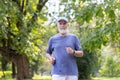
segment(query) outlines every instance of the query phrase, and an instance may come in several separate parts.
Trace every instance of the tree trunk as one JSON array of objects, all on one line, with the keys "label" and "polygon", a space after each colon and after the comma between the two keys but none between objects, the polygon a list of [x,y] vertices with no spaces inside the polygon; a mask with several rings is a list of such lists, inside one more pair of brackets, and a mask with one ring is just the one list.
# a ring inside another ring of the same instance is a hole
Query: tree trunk
[{"label": "tree trunk", "polygon": [[[30,78],[29,69],[29,62],[28,57],[23,54],[17,53],[16,50],[17,48],[13,50],[12,49],[14,48],[11,48],[12,44],[14,44],[14,37],[16,40],[16,36],[18,36],[18,34],[14,34],[11,30],[13,25],[10,24],[16,24],[17,27],[19,31],[18,31],[21,36],[21,31],[23,28],[21,28],[25,25],[23,24],[27,24],[27,30],[25,26],[24,30],[25,29],[26,32],[24,33],[29,34],[32,30],[32,26],[30,25],[36,23],[39,11],[40,13],[42,9],[45,4],[48,0],[39,0],[37,5],[36,6],[37,10],[33,12],[35,12],[32,17],[29,21],[28,23],[23,23],[25,22],[23,17],[20,16],[24,16],[25,17],[28,10],[26,10],[29,3],[29,0],[13,0],[11,1],[15,2],[18,8],[17,15],[16,15],[17,17],[17,21],[15,23],[11,21],[14,20],[10,18],[13,18],[8,16],[10,15],[8,15],[6,23],[7,27],[6,31],[8,31],[7,34],[7,39],[5,38],[2,39],[2,44],[4,45],[0,45],[0,53],[4,58],[5,56],[5,59],[12,62],[13,64],[13,68],[12,66],[13,71],[13,75],[15,75],[15,65],[17,69],[17,75],[16,73],[17,80],[22,80],[28,78]],[[18,39],[18,43],[24,38],[22,37],[19,38],[21,39]],[[27,36],[25,39],[27,40]],[[14,19],[15,21],[16,19],[16,18]],[[8,0],[7,2],[9,2]],[[21,15],[18,15],[19,14]]]},{"label": "tree trunk", "polygon": [[[15,65],[17,69],[16,79],[19,80],[21,80],[31,78],[30,74],[29,73],[29,60],[27,56],[23,55],[21,55],[14,52],[16,51],[12,51],[12,50],[8,52],[10,52],[9,55],[7,50],[8,49],[6,49],[2,47],[0,47],[0,54],[8,61],[10,61],[15,64],[13,66]],[[11,68],[14,69],[16,68],[14,67]],[[15,70],[11,70],[13,71]],[[14,73],[16,72],[12,72]]]},{"label": "tree trunk", "polygon": [[16,62],[17,70],[17,80],[21,80],[31,78],[30,74],[29,73],[29,61],[27,57],[22,55],[20,55],[15,58]]},{"label": "tree trunk", "polygon": [[16,76],[16,70],[15,65],[12,61],[12,78],[15,78]]}]

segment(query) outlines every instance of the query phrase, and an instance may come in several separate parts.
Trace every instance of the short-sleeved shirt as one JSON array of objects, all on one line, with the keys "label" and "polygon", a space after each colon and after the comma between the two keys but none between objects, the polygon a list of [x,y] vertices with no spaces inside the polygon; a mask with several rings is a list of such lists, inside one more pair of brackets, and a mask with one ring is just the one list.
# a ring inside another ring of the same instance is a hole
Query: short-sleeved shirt
[{"label": "short-sleeved shirt", "polygon": [[57,34],[55,35],[49,39],[48,46],[48,47],[46,51],[47,54],[53,54],[54,58],[55,57],[56,62],[53,66],[52,64],[52,70],[51,72],[53,76],[53,74],[62,75],[78,75],[78,70],[76,62],[76,58],[74,55],[67,53],[66,48],[66,47],[70,47],[74,50],[82,50],[82,48],[80,44],[80,42],[76,35],[72,34],[67,34],[66,36],[62,36],[59,34]]}]

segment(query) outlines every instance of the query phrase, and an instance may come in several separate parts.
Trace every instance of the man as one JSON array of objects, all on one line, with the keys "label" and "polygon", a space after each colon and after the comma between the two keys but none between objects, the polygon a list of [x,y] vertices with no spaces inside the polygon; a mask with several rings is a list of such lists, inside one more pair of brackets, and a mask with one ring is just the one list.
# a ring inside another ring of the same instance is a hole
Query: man
[{"label": "man", "polygon": [[57,25],[59,32],[59,33],[50,38],[48,43],[48,47],[46,51],[46,55],[48,59],[52,65],[52,72],[51,70],[52,78],[54,80],[78,80],[78,70],[76,62],[76,57],[82,57],[83,55],[83,53],[82,48],[78,39],[76,35],[68,33],[67,26],[68,28],[68,19],[64,17],[60,17],[60,19],[59,17],[57,21]]}]

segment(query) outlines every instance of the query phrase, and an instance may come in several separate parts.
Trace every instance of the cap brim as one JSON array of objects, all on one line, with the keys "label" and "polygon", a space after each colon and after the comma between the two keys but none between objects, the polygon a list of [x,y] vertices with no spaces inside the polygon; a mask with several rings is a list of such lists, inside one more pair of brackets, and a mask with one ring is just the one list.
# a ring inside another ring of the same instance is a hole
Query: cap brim
[{"label": "cap brim", "polygon": [[64,17],[59,17],[61,18],[58,18],[57,22],[63,21],[68,22],[68,19]]}]

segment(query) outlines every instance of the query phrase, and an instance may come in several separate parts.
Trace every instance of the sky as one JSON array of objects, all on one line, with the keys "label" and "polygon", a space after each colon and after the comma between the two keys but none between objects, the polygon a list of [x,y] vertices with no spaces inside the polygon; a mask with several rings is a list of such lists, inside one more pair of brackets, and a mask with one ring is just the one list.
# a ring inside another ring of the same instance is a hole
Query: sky
[{"label": "sky", "polygon": [[[45,4],[48,6],[48,13],[50,13],[53,17],[57,17],[58,15],[59,10],[59,6],[60,0],[47,0],[49,1]],[[53,13],[54,11],[54,15]]]}]

